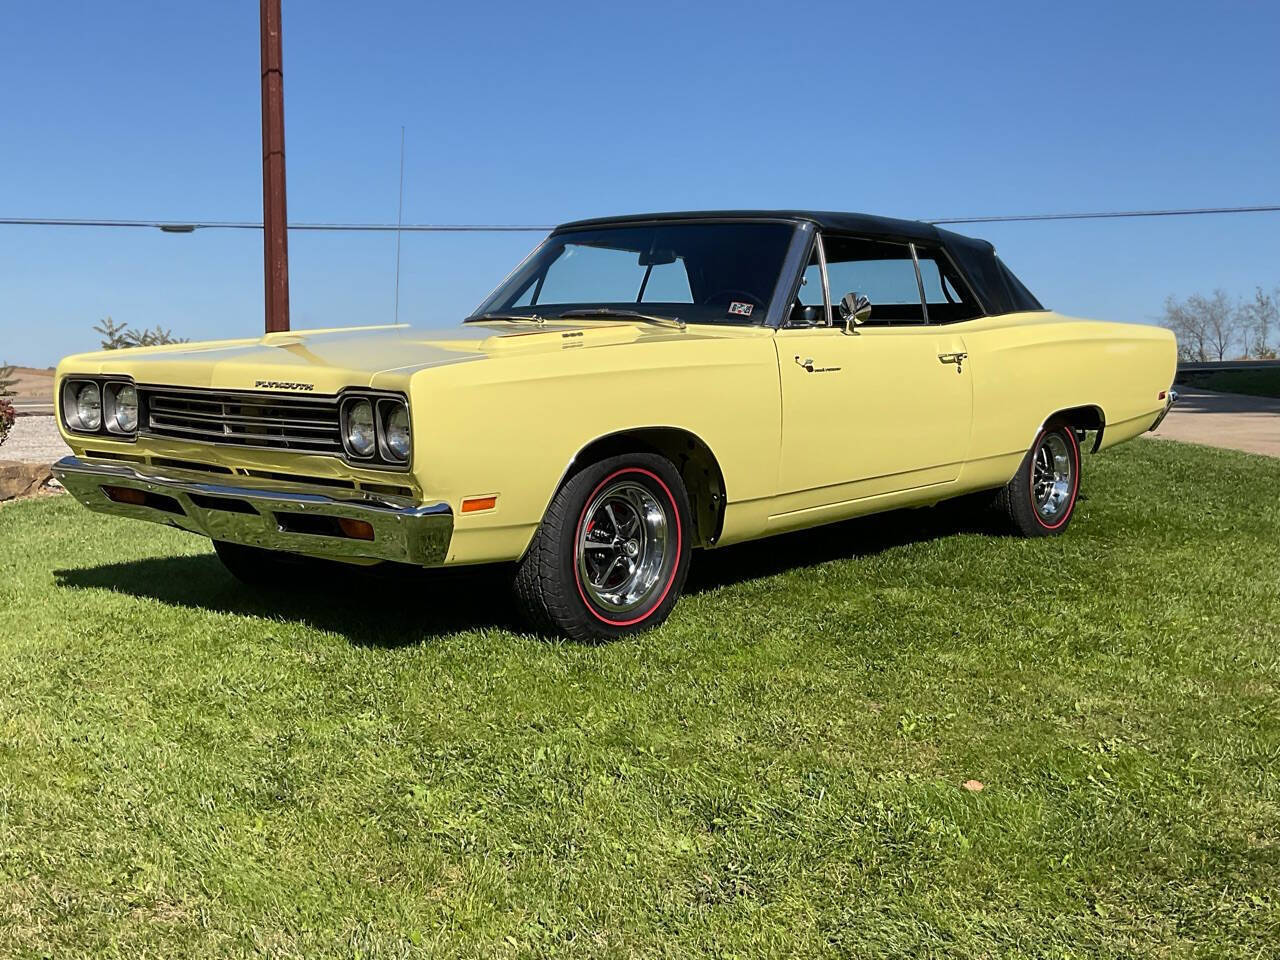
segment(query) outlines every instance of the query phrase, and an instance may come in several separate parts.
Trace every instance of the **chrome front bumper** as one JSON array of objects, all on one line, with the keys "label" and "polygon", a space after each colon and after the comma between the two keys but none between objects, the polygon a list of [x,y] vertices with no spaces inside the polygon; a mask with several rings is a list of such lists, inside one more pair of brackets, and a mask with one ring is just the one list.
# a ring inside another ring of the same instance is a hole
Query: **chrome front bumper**
[{"label": "chrome front bumper", "polygon": [[[446,558],[453,528],[453,515],[448,503],[419,504],[405,498],[236,475],[219,482],[190,472],[138,464],[84,461],[72,456],[62,459],[52,467],[55,477],[86,507],[99,512],[166,524],[222,541],[275,550],[347,560],[386,560],[425,566],[441,565]],[[373,539],[351,537],[342,530],[341,520],[367,522]]]},{"label": "chrome front bumper", "polygon": [[1148,429],[1148,432],[1155,431],[1163,421],[1172,407],[1178,401],[1178,393],[1171,388],[1167,393],[1165,406]]}]

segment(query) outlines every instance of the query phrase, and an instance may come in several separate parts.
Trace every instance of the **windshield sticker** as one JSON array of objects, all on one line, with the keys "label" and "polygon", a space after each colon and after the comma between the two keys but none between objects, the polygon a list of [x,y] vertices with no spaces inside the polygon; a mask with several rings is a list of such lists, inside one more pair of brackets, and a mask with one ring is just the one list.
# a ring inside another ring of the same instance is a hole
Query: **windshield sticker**
[{"label": "windshield sticker", "polygon": [[729,315],[747,316],[751,316],[754,308],[753,304],[735,301],[730,303],[728,311]]}]

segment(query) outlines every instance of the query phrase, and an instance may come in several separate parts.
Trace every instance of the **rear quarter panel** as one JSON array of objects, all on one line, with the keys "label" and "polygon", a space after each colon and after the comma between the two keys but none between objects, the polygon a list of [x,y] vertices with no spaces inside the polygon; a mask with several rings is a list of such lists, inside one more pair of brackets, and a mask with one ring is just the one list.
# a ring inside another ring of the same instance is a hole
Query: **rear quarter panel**
[{"label": "rear quarter panel", "polygon": [[1176,342],[1170,331],[1147,325],[1099,322],[1063,316],[1052,312],[1035,312],[984,318],[956,326],[965,342],[974,384],[974,415],[970,459],[964,480],[966,486],[1003,483],[1013,474],[1047,417],[1067,408],[1093,406],[1103,412],[1103,448],[1144,433],[1163,407],[1160,392],[1170,389],[1176,370]]}]

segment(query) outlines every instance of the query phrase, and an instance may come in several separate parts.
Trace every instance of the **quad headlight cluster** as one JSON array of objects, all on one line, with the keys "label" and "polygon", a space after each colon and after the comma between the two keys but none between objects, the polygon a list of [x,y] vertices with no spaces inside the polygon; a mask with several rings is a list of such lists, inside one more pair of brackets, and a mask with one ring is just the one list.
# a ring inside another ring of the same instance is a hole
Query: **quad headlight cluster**
[{"label": "quad headlight cluster", "polygon": [[138,397],[134,384],[127,380],[105,378],[101,379],[68,379],[63,382],[61,394],[61,411],[64,424],[72,433],[109,435],[116,438],[131,440],[136,438],[140,419]]},{"label": "quad headlight cluster", "polygon": [[348,394],[342,399],[340,420],[342,439],[345,451],[350,459],[392,466],[404,466],[409,463],[412,453],[412,440],[407,403],[400,397]]}]

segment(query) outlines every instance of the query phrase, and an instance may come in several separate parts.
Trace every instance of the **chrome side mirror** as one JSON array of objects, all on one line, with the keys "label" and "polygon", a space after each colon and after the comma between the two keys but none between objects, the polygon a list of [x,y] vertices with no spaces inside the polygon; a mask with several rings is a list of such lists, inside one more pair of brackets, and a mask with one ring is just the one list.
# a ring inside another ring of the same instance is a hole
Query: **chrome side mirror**
[{"label": "chrome side mirror", "polygon": [[871,317],[872,305],[868,297],[853,290],[843,296],[839,305],[840,314],[845,324],[845,333],[852,333],[854,327],[862,325]]}]

